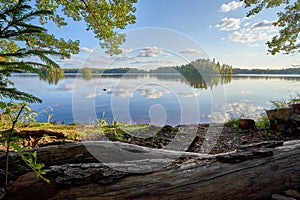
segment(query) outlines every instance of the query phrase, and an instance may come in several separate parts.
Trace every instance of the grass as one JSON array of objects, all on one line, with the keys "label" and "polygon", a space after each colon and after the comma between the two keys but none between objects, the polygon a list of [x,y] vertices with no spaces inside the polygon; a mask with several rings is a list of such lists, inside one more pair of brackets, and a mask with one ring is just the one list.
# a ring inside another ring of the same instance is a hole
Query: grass
[{"label": "grass", "polygon": [[288,108],[290,105],[294,104],[296,104],[300,103],[300,94],[295,94],[297,95],[292,95],[288,98],[290,99],[286,99],[274,100],[270,101],[272,104],[274,108],[279,109],[284,108]]},{"label": "grass", "polygon": [[[77,126],[73,125],[59,124],[55,124],[43,122],[39,122],[38,124],[37,122],[29,125],[26,125],[22,123],[18,123],[15,128],[16,130],[23,131],[31,131],[46,130],[51,131],[64,133],[65,136],[66,134],[66,139],[73,140],[79,140],[85,138],[87,135],[87,131],[89,127],[84,128],[86,129],[78,128]],[[1,126],[0,124],[0,132],[7,130],[7,126]],[[47,137],[47,135],[44,136]]]},{"label": "grass", "polygon": [[267,116],[262,115],[255,123],[256,127],[260,129],[268,129],[270,128],[270,124],[269,120]]},{"label": "grass", "polygon": [[[82,124],[75,123],[71,124],[57,124],[46,122],[36,122],[29,124],[17,123],[15,129],[19,131],[30,131],[45,130],[50,131],[59,132],[64,134],[68,140],[84,140],[89,134],[93,135],[98,134],[103,134],[107,136],[109,140],[116,141],[123,141],[125,134],[141,137],[148,135],[154,134],[161,130],[161,127],[157,127],[152,125],[146,124],[136,124],[132,125],[114,121],[112,123],[108,123],[102,118],[100,123],[96,126],[89,126]],[[0,132],[8,129],[11,127],[7,123],[0,121]],[[175,131],[177,129],[172,127]],[[44,137],[48,137],[46,134]]]},{"label": "grass", "polygon": [[238,128],[239,126],[240,118],[234,118],[230,120],[223,125],[225,125],[231,127]]},{"label": "grass", "polygon": [[[268,117],[265,115],[261,115],[261,116],[255,123],[256,128],[261,129],[269,129],[270,127],[270,123]],[[241,118],[234,118],[230,120],[223,125],[225,125],[230,127],[237,128],[239,127],[240,119]]]}]

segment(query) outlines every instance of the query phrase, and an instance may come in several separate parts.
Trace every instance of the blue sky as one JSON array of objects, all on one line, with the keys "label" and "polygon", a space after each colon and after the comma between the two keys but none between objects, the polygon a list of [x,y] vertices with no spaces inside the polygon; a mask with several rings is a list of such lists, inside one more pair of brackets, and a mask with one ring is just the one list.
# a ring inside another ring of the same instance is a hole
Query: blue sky
[{"label": "blue sky", "polygon": [[92,33],[86,31],[84,22],[76,23],[70,22],[68,26],[57,30],[53,26],[49,25],[49,30],[60,36],[73,39],[80,39],[81,53],[72,57],[70,60],[66,60],[61,63],[63,67],[76,67],[81,66],[104,67],[108,65],[117,58],[119,60],[114,62],[116,66],[123,66],[151,68],[162,66],[172,66],[182,64],[198,58],[214,58],[218,61],[238,67],[245,68],[284,68],[291,67],[291,65],[300,63],[300,55],[277,55],[275,56],[267,55],[267,48],[265,44],[278,30],[272,24],[276,18],[276,12],[281,8],[266,10],[255,16],[247,18],[246,14],[249,9],[245,9],[243,3],[238,1],[222,0],[190,0],[186,1],[180,0],[138,0],[136,16],[136,23],[127,27],[123,32],[128,35],[128,41],[122,46],[124,54],[120,57],[110,57],[104,54],[102,50],[98,48],[98,41],[94,39]]}]

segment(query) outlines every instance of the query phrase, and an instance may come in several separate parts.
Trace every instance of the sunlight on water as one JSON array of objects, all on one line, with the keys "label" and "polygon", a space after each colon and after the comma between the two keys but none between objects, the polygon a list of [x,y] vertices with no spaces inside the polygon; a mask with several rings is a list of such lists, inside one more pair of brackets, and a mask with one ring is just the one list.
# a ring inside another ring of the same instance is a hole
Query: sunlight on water
[{"label": "sunlight on water", "polygon": [[[168,124],[173,125],[182,124],[205,123],[211,122],[212,113],[211,108],[211,95],[210,90],[220,84],[224,85],[226,97],[226,120],[236,117],[258,118],[261,113],[266,109],[271,108],[270,100],[279,100],[300,93],[300,76],[255,76],[237,75],[230,77],[214,77],[205,81],[189,77],[184,77],[180,75],[168,74],[129,74],[124,75],[112,75],[92,76],[88,80],[83,77],[78,80],[80,87],[85,88],[79,92],[81,106],[78,108],[84,123],[91,123],[96,120],[90,113],[89,109],[95,110],[97,119],[105,111],[105,118],[109,121],[115,120],[131,123],[153,123],[159,125]],[[55,84],[42,80],[36,75],[15,75],[11,78],[16,83],[16,87],[31,93],[44,100],[42,104],[35,104],[31,105],[33,109],[39,112],[38,121],[47,121],[48,114],[54,114],[52,121],[68,123],[73,123],[74,121],[72,110],[72,98],[76,76],[67,74],[64,78],[55,81]]]}]

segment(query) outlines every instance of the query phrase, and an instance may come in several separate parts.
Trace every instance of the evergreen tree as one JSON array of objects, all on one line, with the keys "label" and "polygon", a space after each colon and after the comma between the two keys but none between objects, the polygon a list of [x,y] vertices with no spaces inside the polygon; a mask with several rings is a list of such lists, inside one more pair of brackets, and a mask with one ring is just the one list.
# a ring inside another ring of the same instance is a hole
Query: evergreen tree
[{"label": "evergreen tree", "polygon": [[13,87],[14,83],[8,80],[12,73],[17,72],[35,72],[41,74],[42,76],[41,69],[59,68],[59,66],[48,56],[66,56],[65,52],[64,54],[48,48],[36,48],[28,44],[23,48],[15,44],[15,41],[29,43],[31,42],[25,39],[28,34],[33,36],[45,33],[47,30],[30,22],[37,17],[51,14],[51,12],[46,10],[34,10],[26,3],[29,1],[21,0],[1,11],[0,16],[0,93],[0,97],[21,100],[29,102],[40,102],[42,100],[30,94],[20,91]]}]

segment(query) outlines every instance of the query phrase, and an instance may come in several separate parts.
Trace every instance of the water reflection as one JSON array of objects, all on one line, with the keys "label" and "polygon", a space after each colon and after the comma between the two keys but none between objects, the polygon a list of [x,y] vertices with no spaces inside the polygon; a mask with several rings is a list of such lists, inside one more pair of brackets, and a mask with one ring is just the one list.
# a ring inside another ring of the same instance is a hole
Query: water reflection
[{"label": "water reflection", "polygon": [[205,78],[200,74],[196,75],[182,75],[178,73],[170,74],[132,74],[128,73],[124,74],[93,74],[90,72],[79,74],[64,74],[59,71],[54,71],[48,72],[45,76],[40,79],[47,81],[50,84],[57,84],[61,78],[77,78],[85,80],[100,79],[98,78],[105,79],[121,79],[130,80],[144,78],[152,78],[162,81],[173,81],[177,82],[186,83],[193,87],[193,88],[206,89],[215,87],[221,84],[222,85],[230,83],[232,79],[231,75],[214,76],[208,75],[204,76]]},{"label": "water reflection", "polygon": [[[118,119],[123,120],[121,117],[124,111],[125,105],[129,107],[126,111],[132,118],[132,122],[148,123],[151,122],[151,111],[158,109],[157,105],[162,105],[165,109],[167,116],[166,122],[175,125],[181,123],[197,123],[200,115],[200,123],[209,123],[211,118],[213,117],[211,109],[211,93],[212,89],[219,85],[224,85],[226,92],[226,119],[243,116],[252,118],[256,118],[260,113],[269,108],[269,101],[282,98],[288,98],[290,94],[299,93],[299,86],[300,76],[273,76],[249,75],[215,76],[185,75],[171,73],[159,74],[151,73],[99,74],[77,75],[77,73],[61,75],[59,72],[48,73],[48,78],[40,79],[38,75],[30,74],[17,74],[12,77],[18,88],[38,96],[45,101],[41,104],[32,105],[32,110],[40,111],[52,105],[57,105],[53,110],[54,115],[53,120],[68,123],[74,122],[72,111],[72,107],[74,99],[74,91],[77,91],[80,105],[80,113],[90,119],[89,113],[84,115],[86,108],[92,105],[99,118],[104,111],[108,120]],[[41,121],[47,120],[47,115],[42,115],[37,119]],[[111,111],[112,106],[115,109],[116,115]],[[162,115],[161,120],[165,120]],[[77,85],[73,83],[77,81]],[[190,116],[193,114],[198,116]]]},{"label": "water reflection", "polygon": [[59,68],[53,68],[55,69],[45,70],[47,71],[42,71],[43,76],[40,76],[41,80],[47,81],[50,84],[54,84],[56,85],[59,81],[60,80],[65,77],[64,72],[64,70]]},{"label": "water reflection", "polygon": [[300,75],[256,75],[246,74],[244,75],[232,75],[232,80],[277,80],[294,81],[299,81],[300,77]]},{"label": "water reflection", "polygon": [[[295,81],[299,80],[300,76],[294,75],[286,75],[282,76],[274,75],[237,75],[233,74],[215,75],[204,75],[198,74],[190,75],[192,74],[182,75],[179,73],[133,73],[119,74],[121,73],[107,74],[101,74],[95,73],[91,70],[85,69],[78,74],[64,74],[64,70],[60,69],[53,69],[44,73],[44,76],[39,77],[50,84],[57,84],[61,79],[68,78],[77,78],[85,80],[100,79],[119,79],[132,80],[142,78],[154,78],[161,81],[172,81],[184,83],[188,84],[194,88],[205,89],[211,89],[219,85],[223,85],[231,83],[231,81],[236,80],[276,80]],[[37,75],[26,75],[27,78],[29,76],[34,77]]]},{"label": "water reflection", "polygon": [[[237,75],[233,74],[215,75],[202,75],[198,73],[193,75],[189,74],[183,75],[179,73],[132,73],[120,74],[122,73],[106,74],[107,73],[102,74],[94,73],[93,71],[86,69],[77,74],[76,73],[70,74],[64,74],[64,69],[53,69],[44,73],[44,76],[40,77],[41,80],[45,81],[49,84],[53,84],[56,85],[62,79],[71,79],[78,78],[87,81],[91,80],[108,79],[118,79],[131,80],[145,78],[156,79],[160,81],[170,81],[184,83],[198,89],[211,89],[219,85],[224,85],[229,84],[233,81],[242,80],[272,80],[295,81],[299,81],[300,76],[294,75],[286,75],[282,76],[274,75]],[[149,90],[147,91],[143,91],[143,96],[147,96],[146,93],[149,93],[149,97],[154,91]],[[18,76],[35,77],[38,75],[28,74],[21,74]],[[106,92],[111,92],[110,90]],[[122,94],[119,95],[123,96]]]}]

